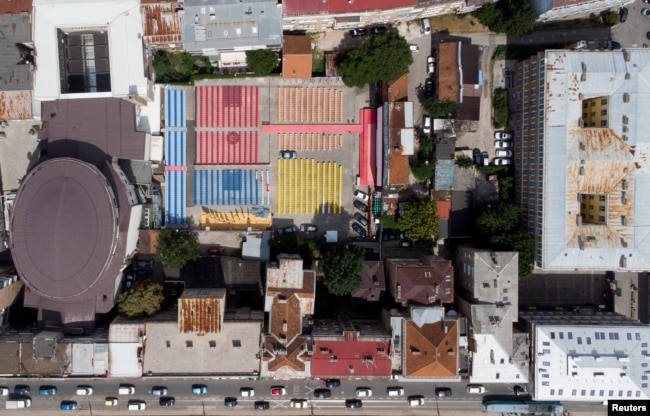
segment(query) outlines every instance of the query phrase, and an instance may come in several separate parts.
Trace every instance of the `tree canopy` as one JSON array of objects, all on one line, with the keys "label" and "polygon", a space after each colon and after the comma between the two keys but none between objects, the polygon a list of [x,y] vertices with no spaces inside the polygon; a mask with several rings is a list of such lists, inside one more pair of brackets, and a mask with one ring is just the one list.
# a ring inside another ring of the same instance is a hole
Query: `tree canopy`
[{"label": "tree canopy", "polygon": [[424,102],[423,105],[428,115],[434,118],[441,118],[446,117],[451,114],[453,115],[458,107],[458,103],[450,101],[440,101],[435,97],[427,97]]},{"label": "tree canopy", "polygon": [[118,307],[119,313],[127,317],[131,318],[151,316],[159,311],[164,300],[163,286],[156,283],[146,283],[144,284],[135,284],[129,289],[120,294],[118,301]]},{"label": "tree canopy", "polygon": [[437,212],[436,202],[429,199],[423,199],[416,202],[408,204],[398,222],[398,227],[404,234],[406,238],[414,242],[429,242],[433,239],[438,239],[440,233],[439,226],[439,219]]},{"label": "tree canopy", "polygon": [[170,52],[159,50],[154,53],[153,65],[157,83],[189,82],[192,75],[209,72],[211,67],[209,59],[204,56],[196,56],[186,52]]},{"label": "tree canopy", "polygon": [[195,233],[189,230],[181,230],[166,228],[161,230],[158,237],[158,241],[156,257],[162,262],[165,267],[180,268],[184,266],[187,262],[198,259],[200,246]]},{"label": "tree canopy", "polygon": [[361,282],[361,276],[363,269],[364,249],[355,245],[339,244],[328,246],[323,254],[322,265],[322,270],[325,276],[324,284],[331,294],[339,296],[348,294],[358,288]]},{"label": "tree canopy", "polygon": [[354,49],[340,53],[338,61],[338,71],[347,87],[360,87],[380,81],[388,81],[396,79],[408,71],[409,65],[413,64],[413,57],[406,40],[397,33],[384,33],[372,37],[369,41]]},{"label": "tree canopy", "polygon": [[537,19],[537,13],[532,7],[528,0],[500,0],[495,3],[489,3],[484,5],[474,13],[477,19],[484,25],[488,27],[491,31],[499,33],[504,33],[513,38],[518,38],[527,33],[533,30]]},{"label": "tree canopy", "polygon": [[259,49],[253,50],[246,51],[247,67],[257,75],[263,76],[271,74],[278,66],[278,56],[274,51],[266,49]]}]

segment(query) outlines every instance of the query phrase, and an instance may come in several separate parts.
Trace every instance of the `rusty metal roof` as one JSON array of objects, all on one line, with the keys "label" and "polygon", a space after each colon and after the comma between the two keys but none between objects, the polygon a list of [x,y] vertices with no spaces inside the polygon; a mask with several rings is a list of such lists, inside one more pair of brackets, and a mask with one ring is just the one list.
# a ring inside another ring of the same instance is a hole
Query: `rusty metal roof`
[{"label": "rusty metal roof", "polygon": [[186,289],[183,293],[179,300],[178,315],[178,323],[180,332],[185,333],[189,332],[202,333],[217,333],[221,332],[225,308],[225,301],[226,291],[223,289]]},{"label": "rusty metal roof", "polygon": [[0,91],[0,119],[5,120],[26,120],[32,118],[32,94],[31,90],[21,90],[17,91]]},{"label": "rusty metal roof", "polygon": [[437,90],[438,100],[442,102],[446,101],[459,102],[460,83],[459,62],[459,52],[460,42],[441,42],[438,46],[438,56],[436,65],[437,77]]},{"label": "rusty metal roof", "polygon": [[141,5],[142,16],[144,32],[144,40],[146,44],[159,44],[182,43],[182,30],[177,10],[184,8],[181,3],[146,3],[143,1]]}]

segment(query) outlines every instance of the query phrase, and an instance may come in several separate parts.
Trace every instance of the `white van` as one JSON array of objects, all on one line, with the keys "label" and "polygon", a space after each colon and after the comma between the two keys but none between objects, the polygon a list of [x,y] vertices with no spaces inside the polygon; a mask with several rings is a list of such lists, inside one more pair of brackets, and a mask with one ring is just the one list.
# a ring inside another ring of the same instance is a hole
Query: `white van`
[{"label": "white van", "polygon": [[6,409],[17,409],[26,408],[31,406],[31,399],[28,398],[24,399],[20,398],[22,399],[10,399],[6,401]]},{"label": "white van", "polygon": [[402,387],[396,386],[389,386],[391,387],[387,387],[387,392],[388,396],[400,396],[404,395],[404,390]]},{"label": "white van", "polygon": [[422,21],[422,25],[424,33],[425,34],[430,34],[431,32],[431,28],[430,23],[428,18],[423,18]]}]

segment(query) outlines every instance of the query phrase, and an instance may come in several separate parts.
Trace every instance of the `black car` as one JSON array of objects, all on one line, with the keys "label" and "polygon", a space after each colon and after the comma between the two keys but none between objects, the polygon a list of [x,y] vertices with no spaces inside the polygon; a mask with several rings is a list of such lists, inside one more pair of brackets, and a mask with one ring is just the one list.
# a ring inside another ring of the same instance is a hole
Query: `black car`
[{"label": "black car", "polygon": [[364,28],[356,28],[358,29],[353,29],[349,30],[349,34],[353,37],[357,37],[364,36],[367,34],[367,30]]},{"label": "black car", "polygon": [[473,151],[473,157],[475,162],[478,166],[482,165],[483,161],[482,153],[481,153],[480,149],[476,148],[474,148]]},{"label": "black car", "polygon": [[327,398],[331,397],[331,390],[326,388],[318,388],[314,390],[314,397],[319,398]]},{"label": "black car", "polygon": [[329,388],[336,388],[340,387],[341,383],[339,379],[327,379],[325,382],[326,387]]},{"label": "black car", "polygon": [[29,385],[19,384],[14,386],[14,394],[19,395],[26,395],[30,394],[30,390],[31,390]]},{"label": "black car", "polygon": [[377,26],[370,29],[370,33],[371,35],[375,35],[387,32],[388,30],[386,26]]},{"label": "black car", "polygon": [[233,397],[225,397],[224,400],[224,406],[227,407],[231,407],[229,408],[235,407],[238,405],[238,401],[237,398]]},{"label": "black car", "polygon": [[362,401],[359,399],[346,399],[345,403],[345,407],[348,408],[362,408]]},{"label": "black car", "polygon": [[448,397],[452,396],[452,391],[450,388],[444,387],[439,387],[441,388],[436,388],[435,391],[436,396],[441,397]]},{"label": "black car", "polygon": [[431,78],[427,78],[425,82],[425,95],[426,97],[430,97],[433,96],[434,90],[434,86],[433,81]]},{"label": "black car", "polygon": [[363,212],[368,212],[368,206],[359,200],[355,200],[353,203],[353,206]]},{"label": "black car", "polygon": [[176,405],[175,404],[175,398],[166,396],[167,397],[161,397],[159,400],[159,405],[168,407]]},{"label": "black car", "polygon": [[513,391],[516,396],[519,396],[527,394],[525,388],[519,385],[515,385],[513,388]]},{"label": "black car", "polygon": [[268,410],[270,407],[270,405],[268,401],[255,401],[254,404],[254,408],[257,410]]},{"label": "black car", "polygon": [[367,232],[366,231],[362,226],[355,222],[352,225],[353,230],[363,238],[364,238],[367,236]]},{"label": "black car", "polygon": [[625,7],[621,7],[620,10],[620,22],[622,23],[626,21],[627,19],[628,13],[628,9]]},{"label": "black car", "polygon": [[357,212],[355,212],[353,216],[354,219],[360,223],[364,227],[368,225],[368,221],[365,216]]},{"label": "black car", "polygon": [[296,233],[298,230],[299,229],[295,226],[287,226],[289,227],[278,228],[277,231],[277,235],[283,235]]}]

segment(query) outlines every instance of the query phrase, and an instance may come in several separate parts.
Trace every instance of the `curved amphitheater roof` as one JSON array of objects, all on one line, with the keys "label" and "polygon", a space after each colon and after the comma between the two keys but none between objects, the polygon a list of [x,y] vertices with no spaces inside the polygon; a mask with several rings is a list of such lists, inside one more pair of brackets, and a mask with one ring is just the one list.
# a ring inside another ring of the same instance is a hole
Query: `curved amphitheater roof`
[{"label": "curved amphitheater roof", "polygon": [[16,197],[11,225],[12,254],[16,268],[31,290],[46,298],[61,300],[73,297],[77,299],[96,296],[94,288],[105,285],[101,282],[115,254],[118,238],[118,205],[112,189],[103,174],[93,165],[76,159],[66,158],[57,158],[45,162],[35,167],[25,178]]}]

